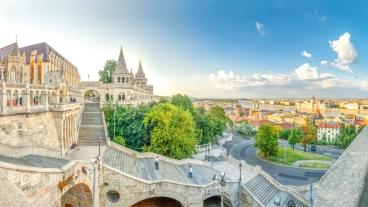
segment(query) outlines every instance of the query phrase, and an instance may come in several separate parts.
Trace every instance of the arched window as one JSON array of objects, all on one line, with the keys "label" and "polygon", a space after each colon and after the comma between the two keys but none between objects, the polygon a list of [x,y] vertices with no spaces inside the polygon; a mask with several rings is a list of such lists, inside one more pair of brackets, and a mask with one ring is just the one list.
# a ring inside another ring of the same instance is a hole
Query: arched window
[{"label": "arched window", "polygon": [[118,77],[118,83],[120,83],[120,77]]},{"label": "arched window", "polygon": [[122,77],[122,83],[125,83],[125,77]]},{"label": "arched window", "polygon": [[110,96],[109,93],[106,93],[105,96],[105,100],[108,101],[110,100]]}]

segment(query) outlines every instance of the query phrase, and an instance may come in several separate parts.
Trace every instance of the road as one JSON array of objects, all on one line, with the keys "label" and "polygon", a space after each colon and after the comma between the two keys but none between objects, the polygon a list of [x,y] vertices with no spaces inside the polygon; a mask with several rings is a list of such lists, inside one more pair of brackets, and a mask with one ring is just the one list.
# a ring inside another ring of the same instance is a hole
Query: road
[{"label": "road", "polygon": [[225,143],[224,146],[232,156],[236,159],[241,160],[245,160],[249,164],[254,166],[259,165],[262,169],[279,182],[284,185],[288,185],[299,186],[317,182],[324,174],[327,171],[323,170],[316,170],[296,168],[276,165],[264,161],[260,159],[256,156],[256,150],[254,146],[254,141],[238,137],[236,137],[240,135],[234,135],[233,141]]}]

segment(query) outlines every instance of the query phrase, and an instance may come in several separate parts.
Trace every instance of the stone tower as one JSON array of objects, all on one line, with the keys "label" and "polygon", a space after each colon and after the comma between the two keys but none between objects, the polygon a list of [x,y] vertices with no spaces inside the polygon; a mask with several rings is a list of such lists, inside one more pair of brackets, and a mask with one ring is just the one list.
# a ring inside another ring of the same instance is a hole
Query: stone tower
[{"label": "stone tower", "polygon": [[147,80],[145,76],[141,62],[140,60],[138,70],[136,74],[135,75],[135,81],[136,85],[141,87],[147,85]]},{"label": "stone tower", "polygon": [[132,84],[133,82],[134,77],[132,73],[128,71],[123,53],[122,48],[123,47],[121,47],[119,56],[116,68],[112,75],[112,79],[113,83]]}]

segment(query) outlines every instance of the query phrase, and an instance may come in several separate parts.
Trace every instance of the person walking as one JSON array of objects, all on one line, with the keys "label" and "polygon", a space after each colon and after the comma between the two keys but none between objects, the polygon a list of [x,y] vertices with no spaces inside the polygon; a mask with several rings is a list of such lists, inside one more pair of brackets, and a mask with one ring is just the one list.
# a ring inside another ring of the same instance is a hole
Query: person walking
[{"label": "person walking", "polygon": [[189,167],[189,171],[188,178],[192,178],[193,176],[193,169],[191,165]]},{"label": "person walking", "polygon": [[158,170],[159,170],[159,166],[158,162],[159,160],[158,156],[156,156],[155,161],[155,169]]}]

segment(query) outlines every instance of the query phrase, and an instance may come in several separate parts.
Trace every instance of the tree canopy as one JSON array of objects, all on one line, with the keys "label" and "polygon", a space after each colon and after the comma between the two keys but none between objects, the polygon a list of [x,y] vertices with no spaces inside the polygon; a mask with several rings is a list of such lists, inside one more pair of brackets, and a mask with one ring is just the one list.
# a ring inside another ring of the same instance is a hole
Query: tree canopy
[{"label": "tree canopy", "polygon": [[150,151],[155,152],[176,158],[184,158],[188,157],[194,153],[196,144],[206,144],[214,141],[217,137],[222,135],[229,121],[224,110],[220,107],[213,107],[207,111],[203,108],[195,108],[189,96],[179,94],[167,99],[163,99],[157,103],[149,105],[130,106],[114,104],[112,102],[103,109],[110,137],[114,142],[114,136],[116,137],[120,136],[122,138],[116,138],[115,141],[123,143],[129,148],[139,151]]},{"label": "tree canopy", "polygon": [[104,83],[112,83],[112,73],[115,71],[117,63],[115,60],[107,60],[103,68],[103,69],[98,71],[99,77],[99,81],[103,82]]},{"label": "tree canopy", "polygon": [[310,122],[308,118],[307,118],[305,123],[301,128],[302,134],[302,138],[301,136],[300,142],[304,147],[304,151],[306,151],[306,149],[307,145],[311,143],[316,141],[316,132],[315,128]]},{"label": "tree canopy", "polygon": [[297,128],[292,128],[294,129],[291,129],[289,134],[288,137],[288,143],[292,146],[293,150],[295,148],[295,144],[300,142],[301,136],[302,136],[302,132]]},{"label": "tree canopy", "polygon": [[145,151],[149,151],[161,154],[167,156],[179,159],[188,158],[195,152],[196,148],[197,140],[195,136],[195,126],[191,114],[187,111],[177,107],[172,104],[168,103],[160,104],[153,107],[151,111],[147,115],[144,120],[145,126],[149,126],[153,127],[151,134],[151,138],[150,145],[145,148]]},{"label": "tree canopy", "polygon": [[255,146],[260,150],[263,156],[267,158],[268,156],[272,155],[276,155],[278,150],[278,136],[277,132],[272,125],[267,124],[265,125],[261,125],[258,130],[256,136],[255,142]]}]

